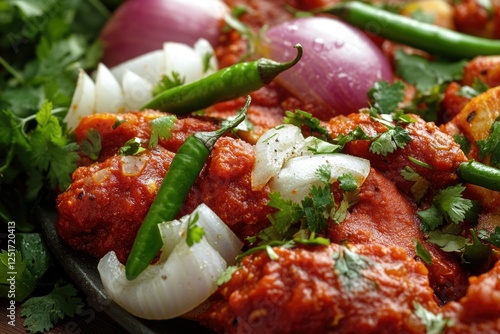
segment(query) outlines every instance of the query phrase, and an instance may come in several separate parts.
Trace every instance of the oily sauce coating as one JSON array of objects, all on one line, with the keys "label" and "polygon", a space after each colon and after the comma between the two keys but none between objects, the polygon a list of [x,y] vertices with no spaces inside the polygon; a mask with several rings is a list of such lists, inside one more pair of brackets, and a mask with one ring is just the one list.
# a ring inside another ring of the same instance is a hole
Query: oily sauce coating
[{"label": "oily sauce coating", "polygon": [[230,281],[221,286],[201,322],[220,333],[271,333],[275,334],[288,333],[424,333],[425,329],[413,314],[413,303],[417,302],[434,312],[439,308],[433,298],[433,292],[428,284],[426,267],[408,257],[404,249],[396,247],[385,247],[378,245],[360,245],[351,247],[351,251],[367,265],[363,268],[356,268],[356,264],[349,269],[358,270],[359,276],[353,276],[347,281],[341,278],[345,273],[337,264],[339,254],[344,254],[345,248],[335,243],[327,247],[298,248],[288,249],[280,247],[273,248],[279,257],[272,261],[264,250],[244,258],[239,269],[232,276]]},{"label": "oily sauce coating", "polygon": [[175,154],[159,146],[153,150],[149,150],[138,156],[115,156],[108,158],[104,162],[78,168],[73,175],[73,182],[68,190],[57,197],[57,203],[58,217],[56,223],[56,228],[61,239],[74,248],[100,258],[113,249],[120,261],[125,261],[129,253],[140,225],[154,199]]}]

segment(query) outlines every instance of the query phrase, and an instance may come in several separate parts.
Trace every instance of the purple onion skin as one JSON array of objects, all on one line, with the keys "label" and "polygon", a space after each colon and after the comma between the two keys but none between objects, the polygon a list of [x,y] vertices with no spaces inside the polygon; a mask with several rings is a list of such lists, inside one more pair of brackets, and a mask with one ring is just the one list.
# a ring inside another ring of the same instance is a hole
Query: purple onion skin
[{"label": "purple onion skin", "polygon": [[298,43],[302,45],[304,52],[302,59],[295,66],[281,74],[275,79],[278,83],[297,97],[304,103],[319,106],[320,114],[313,115],[321,119],[327,120],[336,115],[356,112],[361,108],[368,106],[367,93],[376,81],[383,80],[391,82],[393,78],[393,74],[390,63],[377,46],[364,34],[359,30],[333,18],[319,17],[310,17],[292,20],[270,28],[265,34],[262,40],[261,50],[263,55],[277,61],[286,61],[293,58],[295,50],[292,46]]},{"label": "purple onion skin", "polygon": [[103,63],[110,67],[153,50],[162,49],[164,42],[178,42],[192,45],[200,38],[204,38],[215,46],[220,34],[221,24],[223,16],[228,10],[227,6],[221,1],[215,0],[128,0],[116,10],[102,31],[100,37],[104,45]]}]

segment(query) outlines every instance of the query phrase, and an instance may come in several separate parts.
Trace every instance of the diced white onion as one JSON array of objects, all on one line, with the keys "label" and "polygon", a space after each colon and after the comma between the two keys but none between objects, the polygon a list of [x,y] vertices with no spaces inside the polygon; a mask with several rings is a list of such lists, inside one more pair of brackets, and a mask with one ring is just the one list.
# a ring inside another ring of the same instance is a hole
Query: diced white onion
[{"label": "diced white onion", "polygon": [[205,58],[209,56],[208,67],[205,69],[204,67],[202,75],[206,76],[216,72],[218,69],[218,64],[213,47],[206,39],[199,39],[194,45],[193,47],[195,51],[200,57],[204,66]]},{"label": "diced white onion", "polygon": [[124,101],[122,91],[119,83],[110,71],[104,64],[100,63],[98,66],[95,83],[95,113],[116,113],[124,111]]},{"label": "diced white onion", "polygon": [[203,63],[199,54],[191,47],[185,44],[172,42],[168,42],[164,44],[164,63],[163,74],[172,79],[174,78],[173,73],[177,74],[183,83],[190,83],[203,77]]},{"label": "diced white onion", "polygon": [[129,155],[123,155],[125,156],[121,156],[121,167],[123,175],[128,176],[134,176],[139,174],[143,170],[145,166],[147,161],[147,157],[144,155],[133,156]]},{"label": "diced white onion", "polygon": [[293,125],[285,124],[276,127],[266,132],[260,137],[255,146],[255,151],[256,161],[251,176],[251,181],[252,189],[257,190],[262,189],[272,177],[279,172],[286,161],[300,152],[304,152],[304,138],[299,128]]},{"label": "diced white onion", "polygon": [[[125,268],[118,260],[114,252],[107,253],[100,261],[98,268],[104,287],[110,298],[130,313],[141,318],[158,320],[169,319],[180,316],[190,311],[205,301],[217,288],[217,280],[227,266],[226,260],[220,255],[218,250],[232,262],[240,250],[242,243],[234,240],[235,236],[206,205],[201,205],[190,215],[171,222],[165,222],[159,225],[160,232],[164,243],[162,254],[158,263],[151,265],[135,279],[130,281],[125,277]],[[189,247],[186,242],[187,226],[189,220],[193,218],[196,213],[198,214],[197,224],[205,230],[206,235],[198,242]]]},{"label": "diced white onion", "polygon": [[148,81],[136,74],[128,70],[127,70],[123,76],[122,85],[124,99],[127,110],[135,110],[140,108],[152,99],[152,85]]},{"label": "diced white onion", "polygon": [[325,165],[329,166],[331,171],[331,176],[330,183],[334,182],[341,176],[345,174],[351,174],[359,188],[370,172],[370,164],[369,160],[349,155],[338,153],[333,154],[321,154],[309,156],[294,157],[288,160],[276,176],[270,181],[270,190],[280,192],[283,198],[299,203],[308,195],[312,185],[320,186],[324,185],[316,173],[319,167]]},{"label": "diced white onion", "polygon": [[93,81],[84,70],[80,70],[76,87],[70,107],[63,121],[67,124],[68,130],[72,131],[76,128],[83,117],[95,113],[95,86]]}]

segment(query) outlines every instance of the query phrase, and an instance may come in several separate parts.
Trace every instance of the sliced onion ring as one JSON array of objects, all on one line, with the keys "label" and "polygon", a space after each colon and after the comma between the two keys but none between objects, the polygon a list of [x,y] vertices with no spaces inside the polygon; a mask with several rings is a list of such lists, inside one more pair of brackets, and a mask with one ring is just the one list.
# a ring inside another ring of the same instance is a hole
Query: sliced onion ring
[{"label": "sliced onion ring", "polygon": [[[130,313],[141,318],[158,320],[175,318],[186,313],[202,303],[217,289],[217,280],[228,265],[223,255],[233,262],[243,244],[235,236],[206,205],[201,205],[190,215],[175,221],[160,224],[159,228],[165,245],[162,250],[162,255],[158,263],[151,265],[135,279],[129,282],[125,275],[125,267],[118,260],[114,252],[107,253],[99,262],[98,268],[104,287],[110,298]],[[198,225],[205,229],[206,236],[190,247],[186,244],[186,224],[198,213]]]}]

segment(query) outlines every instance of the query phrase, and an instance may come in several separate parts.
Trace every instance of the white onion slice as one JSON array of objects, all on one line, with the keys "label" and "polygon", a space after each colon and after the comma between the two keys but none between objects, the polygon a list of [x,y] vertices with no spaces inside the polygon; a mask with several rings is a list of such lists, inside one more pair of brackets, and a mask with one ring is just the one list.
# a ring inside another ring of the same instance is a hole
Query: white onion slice
[{"label": "white onion slice", "polygon": [[208,66],[207,68],[203,68],[203,76],[206,76],[216,72],[218,69],[218,62],[213,48],[211,44],[205,39],[199,39],[194,45],[193,47],[195,51],[200,57],[204,66],[206,57],[209,57]]},{"label": "white onion slice", "polygon": [[120,85],[116,79],[110,71],[104,64],[100,63],[98,66],[95,83],[95,113],[116,113],[124,111],[124,99]]},{"label": "white onion slice", "polygon": [[[122,63],[112,68],[111,67],[111,71],[118,81],[121,82],[123,81],[123,77],[127,71],[133,72],[139,76],[143,78],[152,84],[158,83],[161,78],[163,66],[163,49],[157,49],[159,50],[152,51],[132,59]],[[161,48],[161,45],[157,46]]]},{"label": "white onion slice", "polygon": [[185,83],[189,83],[199,79],[199,78],[203,77],[203,63],[199,54],[194,51],[196,50],[185,44],[173,42],[168,42],[164,44],[163,50],[164,54],[163,74],[173,79],[173,72],[177,73],[180,79]]},{"label": "white onion slice", "polygon": [[288,124],[284,124],[269,130],[260,137],[255,146],[255,151],[256,161],[252,171],[251,178],[252,189],[257,190],[262,189],[269,180],[280,171],[284,163],[291,157],[300,154],[297,152],[304,152],[304,138],[300,129],[296,126]]},{"label": "white onion slice", "polygon": [[[186,313],[202,303],[217,289],[217,280],[228,265],[226,260],[219,254],[219,250],[232,261],[239,252],[242,244],[222,222],[206,205],[200,205],[192,214],[171,222],[166,222],[159,225],[160,232],[164,243],[160,260],[156,264],[148,266],[136,279],[129,281],[125,275],[125,268],[118,260],[114,252],[107,253],[99,262],[98,268],[104,287],[110,298],[130,313],[141,318],[158,320],[174,318]],[[188,221],[193,218],[198,212],[198,219],[197,224],[205,230],[206,235],[198,242],[189,247],[185,241]]]},{"label": "white onion slice", "polygon": [[270,185],[271,190],[280,192],[283,198],[299,203],[308,195],[312,185],[321,186],[324,184],[315,173],[321,165],[328,165],[331,170],[331,176],[330,183],[336,181],[338,177],[348,173],[353,176],[358,187],[364,182],[370,171],[370,164],[369,160],[349,155],[338,153],[333,154],[322,154],[309,156],[295,157],[288,160],[278,174],[271,180]]},{"label": "white onion slice", "polygon": [[95,112],[95,84],[85,71],[80,70],[76,87],[70,107],[63,121],[67,124],[68,130],[72,131],[77,127],[82,118]]},{"label": "white onion slice", "polygon": [[127,110],[134,110],[138,109],[144,105],[152,99],[152,85],[148,81],[136,74],[128,70],[127,70],[123,77],[122,85],[123,95],[125,103]]}]

